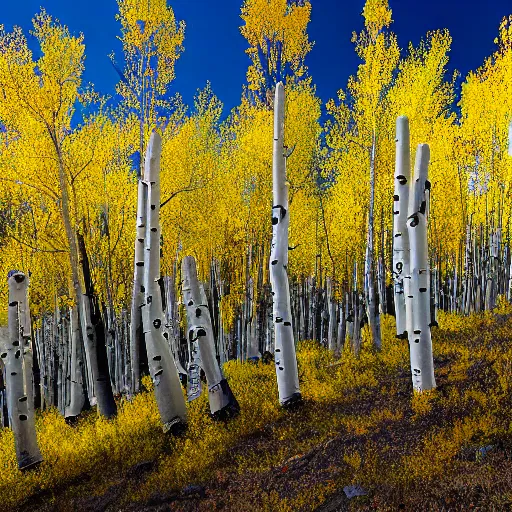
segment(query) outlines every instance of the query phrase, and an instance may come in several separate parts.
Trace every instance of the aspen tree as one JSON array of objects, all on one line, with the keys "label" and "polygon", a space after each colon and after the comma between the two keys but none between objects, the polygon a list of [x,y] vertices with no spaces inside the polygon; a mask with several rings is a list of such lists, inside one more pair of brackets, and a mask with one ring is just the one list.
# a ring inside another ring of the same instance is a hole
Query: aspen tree
[{"label": "aspen tree", "polygon": [[195,261],[192,256],[186,256],[182,262],[182,286],[183,300],[187,309],[187,327],[189,343],[197,339],[201,356],[202,364],[208,385],[208,395],[211,415],[215,419],[220,419],[235,415],[239,412],[240,408],[217,361],[215,351],[215,344],[211,320],[205,294],[197,279],[197,271]]},{"label": "aspen tree", "polygon": [[411,311],[412,304],[409,299],[410,272],[409,267],[409,238],[406,221],[408,217],[410,182],[410,166],[409,123],[407,117],[402,116],[397,119],[396,126],[396,154],[395,177],[395,186],[393,214],[394,223],[393,232],[393,261],[394,295],[396,323],[396,334],[398,338],[407,338],[407,312]]},{"label": "aspen tree", "polygon": [[81,306],[80,317],[85,346],[89,353],[89,357],[87,361],[90,372],[90,386],[97,402],[99,414],[107,418],[111,418],[117,414],[117,408],[113,394],[109,369],[107,351],[105,343],[105,326],[100,311],[98,298],[93,285],[92,280],[89,258],[87,253],[83,236],[78,232],[77,239],[86,292],[81,298]]},{"label": "aspen tree", "polygon": [[336,328],[336,313],[337,305],[334,299],[333,294],[333,287],[332,280],[329,276],[327,279],[327,292],[326,290],[327,299],[326,300],[329,317],[327,337],[328,348],[333,352],[335,351],[337,345]]},{"label": "aspen tree", "polygon": [[273,196],[272,219],[273,234],[269,267],[273,299],[273,317],[275,336],[275,361],[280,404],[284,407],[290,407],[302,401],[299,386],[297,365],[291,320],[290,299],[287,271],[288,259],[288,227],[289,223],[288,186],[286,179],[286,160],[284,150],[284,108],[285,96],[283,84],[279,82],[276,86],[274,101],[274,133],[273,156]]},{"label": "aspen tree", "polygon": [[16,454],[19,469],[26,470],[40,463],[42,459],[37,442],[35,426],[35,417],[33,399],[33,385],[32,366],[29,360],[32,356],[30,318],[27,295],[27,279],[23,272],[11,271],[8,276],[9,294],[8,322],[9,328],[9,340],[6,346],[0,348],[1,352],[0,356],[3,360],[6,367],[7,383],[7,399],[10,424],[14,434]]},{"label": "aspen tree", "polygon": [[160,170],[161,136],[153,131],[149,142],[146,154],[143,179],[147,190],[146,213],[146,229],[144,259],[144,285],[145,302],[142,308],[143,330],[145,339],[151,376],[153,380],[156,399],[164,432],[179,433],[186,427],[187,419],[186,406],[177,369],[170,351],[170,348],[163,334],[164,317],[161,294],[159,283],[160,277],[160,228],[159,224],[160,202]]},{"label": "aspen tree", "polygon": [[121,79],[115,89],[122,98],[121,109],[128,118],[133,113],[139,122],[134,144],[138,149],[140,164],[136,170],[138,182],[137,235],[135,243],[134,279],[132,293],[130,324],[130,355],[132,362],[132,390],[136,393],[140,388],[140,366],[142,362],[146,364],[145,353],[141,362],[141,349],[144,345],[141,311],[142,297],[141,287],[143,283],[144,273],[141,256],[141,246],[144,242],[142,234],[145,220],[140,220],[145,198],[143,186],[140,182],[144,163],[142,155],[152,132],[157,126],[158,122],[169,122],[172,126],[182,115],[182,108],[179,97],[170,97],[168,90],[175,76],[175,64],[183,49],[185,25],[183,21],[177,23],[172,7],[167,6],[166,0],[150,0],[143,2],[136,0],[117,0],[119,13],[116,17],[121,24],[123,50],[125,63],[124,71],[120,70],[116,63],[114,54],[109,55]]},{"label": "aspen tree", "polygon": [[70,400],[65,410],[65,417],[70,418],[77,417],[81,412],[85,402],[85,398],[83,392],[83,383],[82,379],[83,361],[79,343],[80,331],[77,308],[70,308],[70,339],[71,345],[70,350],[71,354],[70,377]]},{"label": "aspen tree", "polygon": [[417,148],[413,182],[410,192],[407,225],[409,235],[410,257],[410,275],[409,296],[412,301],[412,311],[406,311],[408,322],[411,327],[408,333],[413,386],[416,391],[425,391],[436,387],[434,371],[430,325],[431,316],[430,309],[430,272],[428,266],[427,220],[430,184],[428,180],[428,167],[430,156],[428,144],[420,144]]}]

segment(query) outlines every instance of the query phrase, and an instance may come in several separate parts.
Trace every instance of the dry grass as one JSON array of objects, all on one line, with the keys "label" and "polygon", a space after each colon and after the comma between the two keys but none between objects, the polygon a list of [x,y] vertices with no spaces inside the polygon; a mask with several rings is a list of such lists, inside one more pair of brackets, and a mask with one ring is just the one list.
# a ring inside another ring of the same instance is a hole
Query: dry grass
[{"label": "dry grass", "polygon": [[[163,435],[154,398],[149,391],[120,404],[118,418],[106,422],[89,411],[74,428],[67,426],[56,410],[42,412],[37,418],[38,439],[45,462],[35,471],[23,475],[17,470],[11,431],[0,431],[0,509],[5,510],[213,510],[260,511],[355,510],[507,510],[512,501],[512,432],[510,391],[512,387],[512,321],[490,314],[462,318],[440,313],[440,327],[433,332],[437,390],[414,396],[409,372],[407,343],[394,337],[394,318],[383,318],[383,351],[376,354],[371,348],[366,330],[360,360],[347,351],[338,362],[325,350],[310,342],[301,343],[298,352],[299,369],[304,406],[296,412],[284,412],[278,406],[274,365],[229,363],[223,368],[243,412],[229,423],[215,423],[209,418],[206,394],[189,405],[189,430],[182,439]],[[347,501],[342,492],[343,485],[360,484],[369,494]],[[502,302],[497,314],[508,315],[512,309]],[[206,490],[201,497],[190,484],[202,486]],[[494,447],[484,455],[477,449],[490,445]]]}]

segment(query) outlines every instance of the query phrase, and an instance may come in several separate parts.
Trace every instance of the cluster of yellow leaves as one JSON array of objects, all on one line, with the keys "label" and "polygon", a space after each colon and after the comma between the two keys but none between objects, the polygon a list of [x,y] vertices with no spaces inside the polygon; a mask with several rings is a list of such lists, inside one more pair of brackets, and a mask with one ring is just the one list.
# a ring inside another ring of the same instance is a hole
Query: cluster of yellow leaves
[{"label": "cluster of yellow leaves", "polygon": [[[269,69],[265,70],[272,76],[278,71],[277,66],[283,68],[289,63],[295,76],[300,77],[305,74],[306,68],[304,62],[305,57],[312,47],[307,34],[307,26],[310,20],[311,10],[311,4],[308,0],[301,2],[297,2],[286,0],[245,0],[241,10],[241,17],[246,24],[240,28],[242,34],[247,40],[250,46],[246,51],[253,63],[249,68],[247,74],[248,89],[255,90],[261,89],[264,83],[262,65],[258,56],[258,47],[263,51],[268,60]],[[282,53],[280,63],[278,60],[276,42],[282,43]],[[270,50],[267,49],[267,40],[271,42]]]}]

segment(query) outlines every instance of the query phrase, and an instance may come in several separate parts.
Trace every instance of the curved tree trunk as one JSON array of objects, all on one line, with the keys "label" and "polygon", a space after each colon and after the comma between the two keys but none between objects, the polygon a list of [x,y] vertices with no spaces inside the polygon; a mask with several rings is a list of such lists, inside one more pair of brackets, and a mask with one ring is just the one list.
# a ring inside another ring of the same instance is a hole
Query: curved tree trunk
[{"label": "curved tree trunk", "polygon": [[235,415],[239,412],[240,408],[224,376],[216,358],[212,324],[205,293],[198,281],[195,261],[192,256],[186,256],[182,262],[182,286],[183,300],[187,309],[187,324],[189,341],[197,340],[199,345],[203,367],[208,385],[208,392],[211,415],[215,419],[221,419]]}]

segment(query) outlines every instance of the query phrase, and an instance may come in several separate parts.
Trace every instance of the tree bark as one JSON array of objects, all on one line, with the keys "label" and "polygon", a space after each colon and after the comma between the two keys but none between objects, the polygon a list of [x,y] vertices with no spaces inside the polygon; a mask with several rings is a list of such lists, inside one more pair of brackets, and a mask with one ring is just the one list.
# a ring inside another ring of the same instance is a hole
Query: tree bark
[{"label": "tree bark", "polygon": [[375,348],[380,351],[382,343],[380,324],[380,317],[378,309],[376,306],[374,268],[374,213],[375,191],[375,180],[376,140],[376,132],[374,128],[372,135],[372,142],[370,162],[370,199],[368,220],[367,245],[365,263],[365,299],[368,319],[372,336],[372,340]]},{"label": "tree bark", "polygon": [[[142,177],[138,182],[137,220],[136,225],[136,234],[134,256],[134,272],[131,307],[130,322],[130,354],[132,373],[132,392],[137,394],[140,390],[141,366],[141,353],[145,349],[143,332],[142,327],[142,316],[141,309],[144,298],[144,289],[143,285],[144,271],[144,253],[146,230],[146,214],[147,186],[144,182]],[[147,356],[142,358],[147,360]]]},{"label": "tree bark", "polygon": [[83,392],[83,385],[82,374],[83,362],[79,344],[80,336],[78,313],[76,308],[70,308],[70,333],[71,349],[70,384],[70,402],[65,411],[65,418],[73,418],[78,416],[81,412],[85,402],[85,398]]},{"label": "tree bark", "polygon": [[160,200],[160,171],[161,137],[154,131],[150,139],[146,156],[144,177],[147,187],[147,214],[144,259],[144,278],[145,302],[142,308],[143,329],[146,345],[150,374],[153,380],[155,395],[164,431],[176,434],[183,432],[187,424],[187,410],[176,365],[172,357],[169,346],[163,334],[163,323],[164,323],[161,293],[159,284],[160,274],[160,229],[159,222]]},{"label": "tree bark", "polygon": [[288,200],[288,187],[286,181],[286,161],[284,153],[284,125],[285,97],[283,84],[279,82],[276,86],[274,105],[273,177],[273,197],[272,218],[273,234],[269,268],[273,299],[273,317],[275,337],[275,361],[280,404],[284,407],[290,407],[302,401],[299,386],[297,363],[291,318],[289,285],[287,273],[288,257],[288,229],[289,223]]},{"label": "tree bark", "polygon": [[98,413],[108,419],[114,417],[117,412],[117,407],[114,399],[109,369],[105,335],[105,328],[92,282],[88,257],[83,236],[77,232],[78,242],[86,292],[82,297],[81,319],[86,348],[88,348],[93,388],[98,407]]},{"label": "tree bark", "polygon": [[407,300],[410,294],[408,291],[410,279],[409,262],[409,237],[406,223],[408,214],[410,171],[410,162],[409,123],[407,117],[402,116],[397,119],[396,128],[396,155],[394,201],[393,216],[394,221],[393,232],[393,263],[394,295],[396,326],[396,338],[407,339],[407,306],[411,302]]},{"label": "tree bark", "polygon": [[11,271],[8,276],[9,296],[8,318],[9,334],[9,339],[5,346],[1,347],[0,356],[6,365],[7,385],[7,398],[9,419],[14,435],[16,454],[19,470],[25,470],[34,467],[43,460],[37,442],[35,423],[35,414],[33,400],[32,359],[30,317],[28,308],[27,285],[27,277],[20,271]]},{"label": "tree bark", "polygon": [[190,341],[197,340],[200,348],[201,357],[208,386],[208,394],[211,414],[214,419],[223,419],[238,414],[240,408],[217,361],[215,353],[215,344],[210,314],[205,294],[198,281],[195,261],[192,256],[186,256],[182,262],[182,287],[183,299],[187,309],[187,316],[188,336]]},{"label": "tree bark", "polygon": [[[412,330],[408,332],[413,387],[415,391],[425,391],[436,387],[434,372],[431,334],[429,325],[431,317],[430,308],[430,283],[428,263],[427,228],[427,219],[426,214],[429,197],[428,167],[430,154],[428,145],[420,144],[417,150],[412,193],[409,203],[409,216],[407,220],[407,226],[409,231],[411,279],[410,290],[413,304],[412,317]],[[407,311],[407,317],[411,313]]]}]

